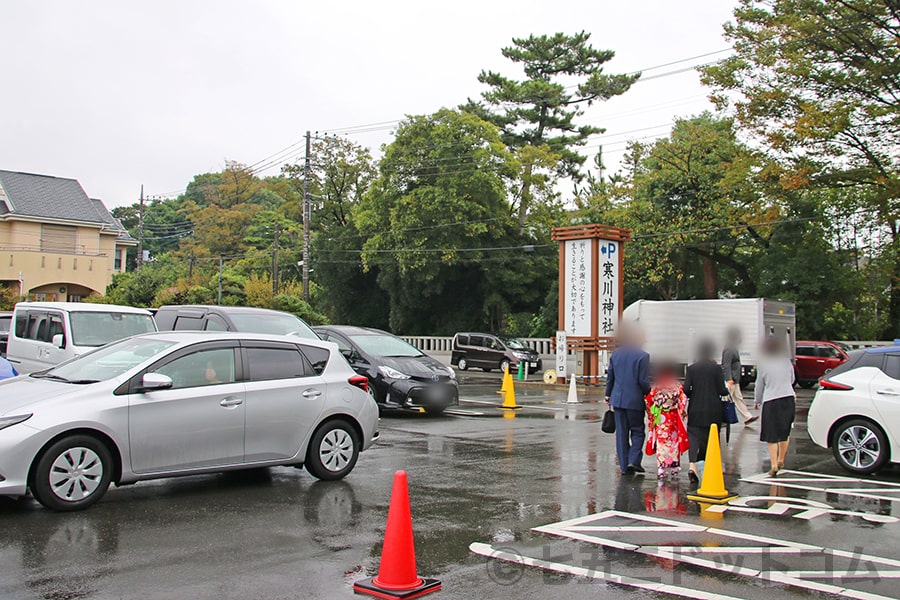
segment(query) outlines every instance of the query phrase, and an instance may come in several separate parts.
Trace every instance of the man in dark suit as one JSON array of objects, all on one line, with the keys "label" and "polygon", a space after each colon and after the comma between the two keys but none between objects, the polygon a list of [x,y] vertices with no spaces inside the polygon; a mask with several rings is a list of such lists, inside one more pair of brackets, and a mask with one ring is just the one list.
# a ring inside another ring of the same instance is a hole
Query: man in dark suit
[{"label": "man in dark suit", "polygon": [[616,429],[616,443],[619,466],[623,474],[644,473],[641,463],[645,438],[645,397],[651,388],[649,377],[649,356],[642,348],[644,340],[642,333],[636,330],[622,330],[619,347],[611,354],[607,372],[606,401],[612,408],[615,417]]}]

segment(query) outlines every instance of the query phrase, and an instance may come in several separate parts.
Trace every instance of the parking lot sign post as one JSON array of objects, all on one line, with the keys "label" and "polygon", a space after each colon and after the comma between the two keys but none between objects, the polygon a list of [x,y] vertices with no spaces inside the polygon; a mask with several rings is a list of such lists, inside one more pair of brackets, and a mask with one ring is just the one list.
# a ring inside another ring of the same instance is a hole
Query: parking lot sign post
[{"label": "parking lot sign post", "polygon": [[[565,333],[564,349],[584,352],[584,376],[593,377],[600,376],[599,352],[612,349],[623,308],[624,283],[623,278],[624,266],[623,245],[632,238],[629,230],[597,224],[558,227],[552,229],[552,239],[560,242],[559,265],[559,309],[558,328]],[[565,383],[566,369],[560,370],[560,355],[557,349],[557,374]],[[560,340],[558,334],[556,342],[558,348]]]}]

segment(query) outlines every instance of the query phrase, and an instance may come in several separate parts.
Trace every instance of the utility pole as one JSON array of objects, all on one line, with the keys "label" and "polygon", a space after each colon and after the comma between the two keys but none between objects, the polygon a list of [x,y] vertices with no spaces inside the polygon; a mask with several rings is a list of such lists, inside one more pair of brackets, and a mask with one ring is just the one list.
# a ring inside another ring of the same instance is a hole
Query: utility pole
[{"label": "utility pole", "polygon": [[218,287],[217,304],[221,306],[222,298],[222,291],[223,269],[223,256],[221,253],[219,256]]},{"label": "utility pole", "polygon": [[144,229],[143,217],[144,215],[144,187],[142,183],[141,187],[140,202],[138,217],[138,242],[136,262],[136,270],[140,271],[143,261],[143,251]]},{"label": "utility pole", "polygon": [[303,300],[309,303],[309,277],[310,255],[310,222],[311,218],[310,199],[309,189],[310,185],[311,165],[310,155],[311,149],[311,139],[310,132],[307,130],[305,138],[304,188],[303,193],[303,254],[302,277],[302,286]]},{"label": "utility pole", "polygon": [[280,226],[276,223],[274,227],[272,258],[272,281],[273,297],[278,294],[279,290],[278,260],[279,240]]}]

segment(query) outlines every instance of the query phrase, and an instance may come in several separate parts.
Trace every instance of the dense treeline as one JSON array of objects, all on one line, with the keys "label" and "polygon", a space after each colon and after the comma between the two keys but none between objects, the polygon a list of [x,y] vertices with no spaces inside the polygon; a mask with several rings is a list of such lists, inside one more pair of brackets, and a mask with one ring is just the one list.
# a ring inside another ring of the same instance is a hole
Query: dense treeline
[{"label": "dense treeline", "polygon": [[[550,240],[551,226],[592,221],[628,227],[636,234],[626,253],[626,300],[763,296],[796,301],[802,337],[864,339],[895,336],[900,316],[900,236],[896,212],[900,181],[897,166],[900,17],[891,2],[870,0],[849,3],[820,0],[742,0],[725,32],[736,48],[735,55],[702,70],[721,112],[679,118],[669,135],[648,144],[632,143],[620,172],[604,177],[601,155],[589,163],[579,149],[601,128],[584,122],[582,107],[626,92],[638,77],[603,73],[612,52],[592,48],[587,33],[520,38],[502,52],[525,74],[520,81],[489,71],[478,76],[487,88],[481,99],[402,120],[376,162],[370,151],[341,136],[316,139],[312,151],[312,286],[309,304],[300,295],[303,164],[286,164],[278,176],[258,177],[250,167],[231,162],[220,172],[197,175],[178,198],[150,202],[144,213],[145,246],[154,258],[139,271],[116,276],[107,300],[138,305],[218,301],[225,303],[270,306],[296,312],[305,318],[382,327],[408,334],[448,334],[461,329],[505,330],[520,335],[548,336],[556,327],[557,248]],[[136,236],[138,206],[116,209],[116,214]],[[575,193],[562,197],[559,190],[571,186]]]}]

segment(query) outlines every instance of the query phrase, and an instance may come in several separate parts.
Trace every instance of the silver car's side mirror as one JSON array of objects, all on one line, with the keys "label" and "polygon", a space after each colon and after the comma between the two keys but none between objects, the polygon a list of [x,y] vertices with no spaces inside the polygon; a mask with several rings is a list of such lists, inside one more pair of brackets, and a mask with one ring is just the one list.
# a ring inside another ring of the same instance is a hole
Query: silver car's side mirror
[{"label": "silver car's side mirror", "polygon": [[171,378],[163,374],[150,372],[143,375],[140,390],[142,392],[167,389],[171,388],[173,386],[173,382]]}]

